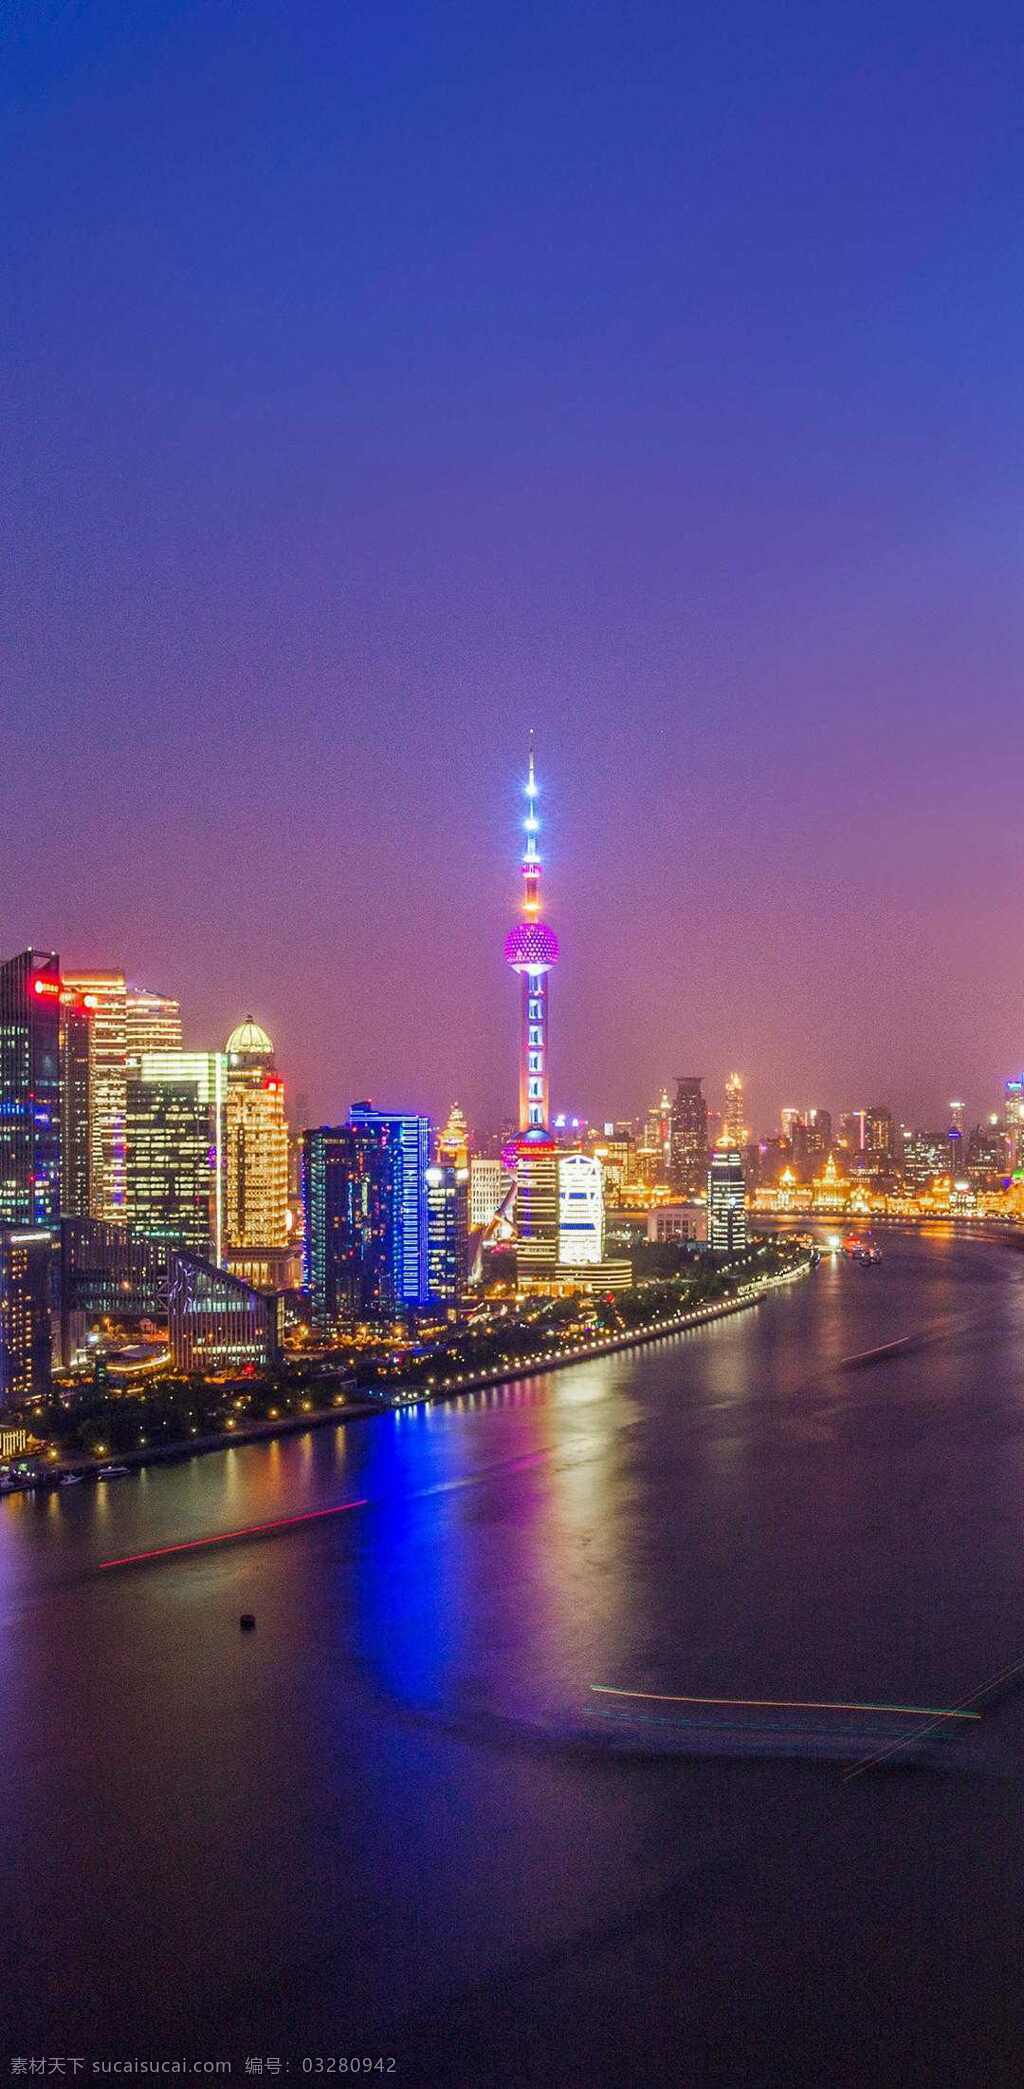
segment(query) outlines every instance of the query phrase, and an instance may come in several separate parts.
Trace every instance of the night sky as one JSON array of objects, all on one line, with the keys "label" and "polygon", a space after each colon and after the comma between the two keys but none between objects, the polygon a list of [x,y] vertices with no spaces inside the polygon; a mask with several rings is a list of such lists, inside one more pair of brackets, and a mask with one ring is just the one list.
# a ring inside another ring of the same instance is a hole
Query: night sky
[{"label": "night sky", "polygon": [[784,1103],[891,1106],[937,1124],[955,1092],[979,1113],[1024,1059],[1021,496],[1024,345],[1024,67],[1018,6],[643,4],[312,4],[312,0],[10,0],[2,36],[4,440],[0,945],[44,944],[181,996],[189,1042],[214,1045],[251,1008],[315,1118],[341,1114],[353,1094],[494,1120],[514,1108],[515,987],[500,954],[514,905],[527,726],[537,728],[549,913],[564,950],[551,1001],[555,1107],[632,1114],[676,1073],[704,1072],[713,1103],[731,1066],[746,1072],[758,1123]]}]

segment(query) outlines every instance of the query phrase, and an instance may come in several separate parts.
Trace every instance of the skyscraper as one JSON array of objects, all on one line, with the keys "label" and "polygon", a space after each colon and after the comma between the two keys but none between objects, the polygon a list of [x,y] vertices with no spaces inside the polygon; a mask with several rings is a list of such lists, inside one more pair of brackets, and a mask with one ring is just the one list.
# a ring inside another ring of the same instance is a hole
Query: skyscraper
[{"label": "skyscraper", "polygon": [[92,1210],[91,1179],[91,1112],[92,1018],[80,995],[65,987],[60,996],[60,1029],[61,1215],[88,1218]]},{"label": "skyscraper", "polygon": [[1019,1169],[1024,1163],[1024,1071],[1005,1081],[1003,1122],[1007,1144],[1007,1164],[1011,1171]]},{"label": "skyscraper", "polygon": [[469,1264],[468,1219],[468,1169],[447,1165],[433,1165],[426,1170],[427,1200],[429,1284],[431,1300],[451,1309],[459,1306],[467,1288]]},{"label": "skyscraper", "polygon": [[516,1145],[516,1190],[517,1271],[520,1279],[540,1279],[553,1272],[558,1258],[558,1152],[550,1131],[549,1039],[548,1020],[550,974],[559,957],[558,941],[552,929],[540,919],[540,875],[538,797],[533,741],[531,733],[526,791],[527,809],[523,824],[526,838],[521,863],[523,886],[520,921],[509,931],[504,944],[505,961],[520,979],[519,1133]]},{"label": "skyscraper", "polygon": [[58,1220],[60,1197],[60,1023],[61,982],[57,954],[28,949],[0,964],[0,1223],[21,1228],[54,1224]]},{"label": "skyscraper", "polygon": [[310,1298],[313,1321],[320,1333],[336,1331],[354,1322],[387,1319],[402,1307],[401,1206],[403,1183],[403,1157],[397,1136],[389,1124],[354,1122],[344,1126],[309,1129],[303,1134],[304,1284]]},{"label": "skyscraper", "polygon": [[518,1141],[516,1165],[516,1259],[517,1281],[521,1289],[533,1283],[541,1289],[555,1277],[559,1248],[559,1154],[554,1141],[546,1134],[528,1132]]},{"label": "skyscraper", "polygon": [[288,1240],[288,1133],[283,1079],[276,1070],[273,1043],[267,1034],[249,1015],[227,1040],[226,1171],[226,1236],[229,1249],[281,1248]]},{"label": "skyscraper", "polygon": [[503,1164],[499,1158],[474,1154],[471,1158],[469,1172],[469,1223],[472,1230],[486,1228],[495,1217],[514,1180],[514,1176]]},{"label": "skyscraper", "polygon": [[0,1227],[0,1408],[49,1394],[51,1387],[51,1324],[54,1236],[48,1228]]},{"label": "skyscraper", "polygon": [[123,1220],[125,1216],[125,1131],[127,1060],[127,993],[123,972],[73,970],[64,974],[64,986],[78,994],[92,1017],[90,1081],[90,1133],[92,1216],[104,1219]]},{"label": "skyscraper", "polygon": [[206,1110],[209,1130],[212,1207],[210,1251],[218,1264],[223,1263],[225,1248],[226,1107],[227,1083],[227,1061],[224,1053],[162,1050],[143,1054],[137,1076],[146,1084],[186,1085],[195,1090],[198,1102]]},{"label": "skyscraper", "polygon": [[734,1146],[724,1142],[716,1147],[711,1155],[707,1179],[707,1230],[708,1246],[714,1253],[734,1254],[743,1250],[747,1244],[746,1193],[742,1153]]},{"label": "skyscraper", "polygon": [[732,1145],[739,1149],[745,1145],[749,1136],[749,1130],[746,1122],[743,1078],[736,1072],[728,1076],[725,1086],[725,1102],[722,1120],[722,1132]]},{"label": "skyscraper", "polygon": [[396,1220],[399,1231],[399,1303],[410,1308],[427,1305],[430,1295],[427,1219],[426,1176],[431,1154],[431,1122],[427,1116],[410,1113],[376,1111],[368,1101],[352,1103],[349,1115],[349,1123],[366,1127],[379,1135],[385,1128],[399,1155],[399,1197]]},{"label": "skyscraper", "polygon": [[144,988],[128,985],[126,989],[125,1013],[126,1021],[126,1058],[128,1069],[137,1073],[143,1054],[163,1051],[181,1051],[183,1043],[181,1009],[178,1000]]},{"label": "skyscraper", "polygon": [[602,1261],[604,1250],[603,1164],[596,1156],[582,1153],[560,1155],[558,1165],[559,1201],[559,1263],[567,1267],[594,1266]]},{"label": "skyscraper", "polygon": [[187,1250],[207,1261],[214,1249],[215,1201],[215,1164],[210,1107],[201,1100],[197,1082],[132,1079],[126,1082],[126,1136],[125,1203],[122,1215],[142,1235]]},{"label": "skyscraper", "polygon": [[647,1110],[641,1141],[637,1150],[637,1170],[640,1180],[652,1185],[666,1183],[669,1178],[671,1122],[671,1101],[667,1090],[663,1090],[659,1100]]},{"label": "skyscraper", "polygon": [[699,1196],[704,1189],[708,1162],[708,1140],[707,1107],[702,1088],[702,1077],[677,1077],[676,1093],[671,1112],[671,1183],[678,1193],[687,1197]]},{"label": "skyscraper", "polygon": [[883,1172],[892,1166],[896,1157],[896,1130],[891,1111],[886,1106],[876,1106],[866,1111],[864,1120],[865,1134],[864,1142],[866,1155],[872,1172]]}]

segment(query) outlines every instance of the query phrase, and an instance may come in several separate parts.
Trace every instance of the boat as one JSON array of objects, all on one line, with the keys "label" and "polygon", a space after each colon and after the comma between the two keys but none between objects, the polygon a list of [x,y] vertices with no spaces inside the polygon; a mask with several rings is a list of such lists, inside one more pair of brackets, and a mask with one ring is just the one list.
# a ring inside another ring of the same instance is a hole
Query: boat
[{"label": "boat", "polygon": [[846,1259],[852,1260],[863,1266],[879,1264],[882,1258],[881,1253],[871,1236],[851,1235],[842,1241],[841,1252]]},{"label": "boat", "polygon": [[85,1476],[80,1472],[68,1472],[59,1477],[58,1484],[63,1487],[81,1483]]},{"label": "boat", "polygon": [[128,1476],[130,1470],[126,1465],[108,1464],[98,1469],[97,1479],[108,1480]]}]

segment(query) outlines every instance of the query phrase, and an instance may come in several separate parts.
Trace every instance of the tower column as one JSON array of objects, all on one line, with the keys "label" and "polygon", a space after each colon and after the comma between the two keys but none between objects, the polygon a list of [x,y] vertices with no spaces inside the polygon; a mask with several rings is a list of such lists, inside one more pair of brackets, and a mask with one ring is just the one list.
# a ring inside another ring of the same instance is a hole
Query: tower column
[{"label": "tower column", "polygon": [[533,1127],[545,1127],[549,1124],[550,1102],[548,1059],[548,976],[546,972],[524,972],[521,976],[521,1006],[519,1096],[519,1124],[521,1132]]}]

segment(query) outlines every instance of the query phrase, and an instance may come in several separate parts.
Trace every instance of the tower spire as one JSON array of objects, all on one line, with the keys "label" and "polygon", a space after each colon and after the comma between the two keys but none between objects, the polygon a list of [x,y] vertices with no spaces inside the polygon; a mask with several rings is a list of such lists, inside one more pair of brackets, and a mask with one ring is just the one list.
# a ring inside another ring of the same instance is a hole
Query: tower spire
[{"label": "tower spire", "polygon": [[528,775],[526,786],[527,807],[523,825],[526,838],[522,866],[523,882],[523,910],[526,920],[536,920],[539,914],[540,898],[539,884],[541,867],[538,845],[539,823],[536,807],[538,788],[536,776],[534,730],[531,726],[529,734]]}]

